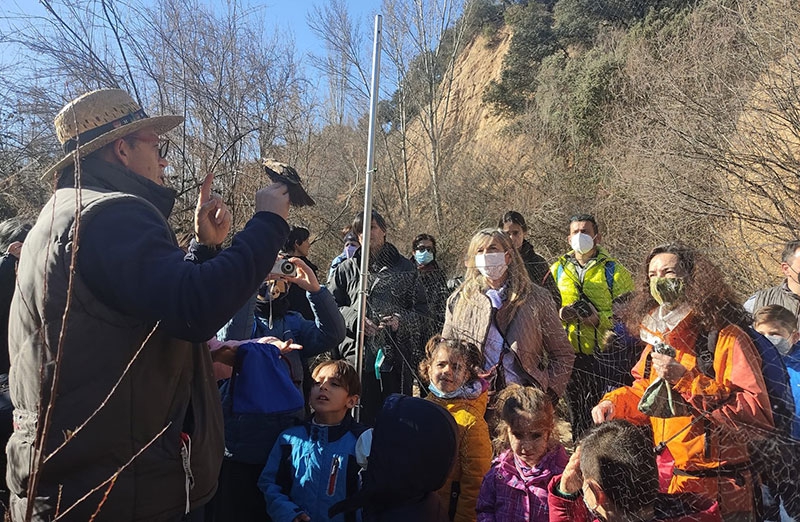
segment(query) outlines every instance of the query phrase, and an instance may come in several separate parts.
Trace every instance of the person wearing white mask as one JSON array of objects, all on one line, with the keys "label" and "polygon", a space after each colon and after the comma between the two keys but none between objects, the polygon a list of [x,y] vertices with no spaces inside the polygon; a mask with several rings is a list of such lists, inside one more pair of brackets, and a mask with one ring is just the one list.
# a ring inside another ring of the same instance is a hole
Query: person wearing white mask
[{"label": "person wearing white mask", "polygon": [[567,391],[566,400],[569,410],[573,438],[577,439],[591,424],[590,409],[600,399],[603,379],[594,354],[603,350],[606,335],[613,325],[612,303],[614,299],[633,290],[633,282],[630,272],[599,245],[602,238],[595,217],[589,214],[579,214],[570,218],[567,241],[573,249],[557,260],[549,269],[561,294],[562,307],[559,314],[576,355],[574,370]]},{"label": "person wearing white mask", "polygon": [[550,295],[543,287],[532,284],[521,258],[508,235],[499,229],[484,229],[473,236],[466,253],[464,281],[448,300],[442,337],[449,339],[463,339],[479,345],[485,360],[484,368],[495,392],[502,390],[508,383],[537,386],[549,394],[554,401],[564,394],[575,356],[559,320]]},{"label": "person wearing white mask", "polygon": [[[800,441],[784,437],[772,437],[759,443],[762,450],[763,463],[760,470],[763,490],[765,489],[765,521],[794,522],[800,520],[800,479],[796,471],[800,465]],[[800,416],[800,348],[796,345],[800,337],[800,332],[797,328],[797,317],[792,311],[778,304],[771,304],[757,309],[753,315],[753,328],[767,338],[776,348],[782,358],[793,394],[794,404],[794,413],[792,435],[796,434]]]}]

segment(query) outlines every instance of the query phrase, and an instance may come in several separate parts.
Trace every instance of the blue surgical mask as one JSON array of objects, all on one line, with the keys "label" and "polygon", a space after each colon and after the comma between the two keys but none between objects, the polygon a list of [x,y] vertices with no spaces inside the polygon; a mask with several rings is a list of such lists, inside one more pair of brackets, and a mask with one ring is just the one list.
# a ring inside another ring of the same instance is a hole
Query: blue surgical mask
[{"label": "blue surgical mask", "polygon": [[358,248],[358,246],[356,245],[347,245],[346,247],[345,245],[343,252],[345,255],[347,259],[348,259],[352,258],[355,252]]},{"label": "blue surgical mask", "polygon": [[414,257],[418,265],[426,265],[433,261],[434,257],[433,253],[427,250],[423,251],[417,250],[414,255]]}]

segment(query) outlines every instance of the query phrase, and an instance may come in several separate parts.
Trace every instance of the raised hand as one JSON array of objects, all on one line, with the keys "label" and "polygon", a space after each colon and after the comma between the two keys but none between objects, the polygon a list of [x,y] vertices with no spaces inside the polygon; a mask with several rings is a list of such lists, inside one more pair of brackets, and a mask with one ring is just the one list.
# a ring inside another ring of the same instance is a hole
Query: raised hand
[{"label": "raised hand", "polygon": [[297,273],[295,277],[286,276],[285,279],[290,282],[296,284],[302,289],[312,293],[315,293],[319,291],[321,287],[315,274],[301,258],[293,257],[288,260],[295,265]]},{"label": "raised hand", "polygon": [[195,236],[198,243],[209,246],[218,246],[226,239],[231,227],[231,213],[219,195],[211,193],[211,187],[214,177],[214,173],[209,173],[202,183],[195,214]]},{"label": "raised hand", "polygon": [[272,184],[257,191],[255,206],[256,211],[265,211],[274,213],[280,216],[285,220],[288,219],[289,208],[290,204],[289,192],[287,186],[283,183],[272,183]]}]

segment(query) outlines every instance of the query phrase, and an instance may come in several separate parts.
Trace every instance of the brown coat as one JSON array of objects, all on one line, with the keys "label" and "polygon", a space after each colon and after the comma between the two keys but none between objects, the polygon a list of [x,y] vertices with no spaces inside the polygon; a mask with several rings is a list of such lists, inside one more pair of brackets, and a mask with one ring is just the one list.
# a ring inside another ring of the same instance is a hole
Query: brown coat
[{"label": "brown coat", "polygon": [[[522,369],[540,384],[545,391],[551,390],[559,396],[564,394],[572,370],[575,354],[563,328],[550,294],[541,287],[533,286],[530,293],[512,316],[507,306],[497,312],[498,325]],[[476,295],[456,310],[456,301],[461,298],[461,292],[457,291],[449,298],[442,335],[446,338],[459,338],[474,342],[482,351],[491,325],[492,306],[488,297],[483,294]]]}]

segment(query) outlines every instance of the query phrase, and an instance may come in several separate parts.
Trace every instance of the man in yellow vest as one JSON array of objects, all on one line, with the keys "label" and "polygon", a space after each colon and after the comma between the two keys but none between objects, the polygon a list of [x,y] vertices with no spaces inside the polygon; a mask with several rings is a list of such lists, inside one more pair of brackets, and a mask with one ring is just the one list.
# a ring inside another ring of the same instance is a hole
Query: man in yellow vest
[{"label": "man in yellow vest", "polygon": [[599,401],[602,391],[599,386],[601,381],[594,353],[603,350],[606,333],[612,328],[612,300],[633,290],[633,281],[629,271],[599,246],[601,239],[596,219],[591,214],[579,214],[570,218],[568,241],[573,249],[559,258],[550,269],[561,295],[562,305],[559,313],[570,341],[577,355],[565,398],[569,407],[573,441],[577,439],[592,423],[590,410]]}]

